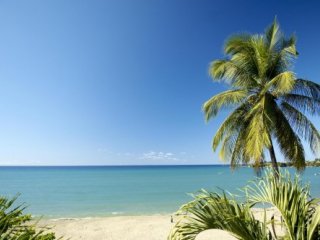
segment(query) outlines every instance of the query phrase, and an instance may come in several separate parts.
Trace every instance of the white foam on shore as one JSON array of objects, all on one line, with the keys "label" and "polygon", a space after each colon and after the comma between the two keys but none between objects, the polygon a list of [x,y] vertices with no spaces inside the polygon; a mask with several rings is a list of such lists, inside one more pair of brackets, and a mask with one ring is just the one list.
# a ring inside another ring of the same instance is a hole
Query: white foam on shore
[{"label": "white foam on shore", "polygon": [[115,211],[110,213],[113,215],[120,215],[125,213],[123,212],[119,212]]}]

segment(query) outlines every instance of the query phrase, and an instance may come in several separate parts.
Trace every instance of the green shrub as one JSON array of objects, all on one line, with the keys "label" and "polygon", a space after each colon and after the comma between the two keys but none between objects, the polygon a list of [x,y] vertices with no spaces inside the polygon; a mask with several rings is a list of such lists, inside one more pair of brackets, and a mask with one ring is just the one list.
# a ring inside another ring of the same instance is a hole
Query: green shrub
[{"label": "green shrub", "polygon": [[46,228],[39,228],[40,230],[35,229],[37,224],[33,223],[31,215],[23,214],[25,208],[23,205],[19,205],[15,206],[15,202],[17,198],[9,199],[4,197],[0,197],[0,240],[52,240],[56,239],[55,234],[53,233],[48,233]]},{"label": "green shrub", "polygon": [[[273,173],[268,172],[264,178],[252,183],[245,188],[246,198],[246,203],[238,203],[232,195],[213,193],[208,192],[204,190],[193,198],[194,200],[182,206],[177,214],[184,216],[175,224],[168,238],[170,240],[194,240],[200,232],[210,229],[220,229],[228,232],[238,239],[243,240],[319,240],[320,238],[320,198],[311,199],[309,186],[302,185],[298,176],[292,179],[288,172],[283,173],[277,181]],[[273,220],[267,221],[265,212],[264,221],[260,221],[254,218],[251,208],[257,204],[265,204],[272,205],[280,212],[285,230],[284,236],[278,236],[275,231],[268,228],[268,224],[274,225],[278,223]]]}]

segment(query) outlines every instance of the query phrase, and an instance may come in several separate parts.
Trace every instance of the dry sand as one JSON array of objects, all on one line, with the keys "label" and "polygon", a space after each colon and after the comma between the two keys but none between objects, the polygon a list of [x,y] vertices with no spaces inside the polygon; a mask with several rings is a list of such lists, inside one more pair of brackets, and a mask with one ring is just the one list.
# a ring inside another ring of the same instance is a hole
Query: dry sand
[{"label": "dry sand", "polygon": [[[166,240],[171,228],[175,225],[170,220],[170,215],[155,215],[151,216],[121,216],[115,217],[93,218],[67,219],[60,219],[42,220],[41,224],[52,227],[52,231],[54,231],[58,237],[63,236],[68,239],[103,240]],[[197,240],[232,240],[236,239],[227,233],[220,230],[209,230],[202,233],[197,236]],[[255,209],[254,213],[257,219],[263,219],[263,215],[264,211],[260,209]],[[274,213],[274,209],[268,209],[267,214],[268,219]]]}]

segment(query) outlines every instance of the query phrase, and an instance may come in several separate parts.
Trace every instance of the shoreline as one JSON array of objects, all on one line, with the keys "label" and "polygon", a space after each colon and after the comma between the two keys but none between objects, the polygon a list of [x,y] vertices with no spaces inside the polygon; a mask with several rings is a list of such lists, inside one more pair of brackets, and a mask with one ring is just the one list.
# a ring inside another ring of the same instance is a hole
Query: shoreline
[{"label": "shoreline", "polygon": [[85,216],[69,216],[71,217],[66,216],[66,217],[53,216],[41,215],[43,216],[36,215],[32,215],[32,218],[36,221],[50,221],[69,220],[77,220],[84,219],[82,220],[91,219],[102,219],[107,218],[126,217],[142,217],[149,216],[147,217],[166,216],[173,216],[175,215],[174,211],[173,213],[166,212],[168,213],[156,213],[130,214],[120,214],[100,215],[95,215],[89,216],[91,215]]},{"label": "shoreline", "polygon": [[[109,240],[119,240],[123,239],[128,240],[134,240],[138,239],[143,240],[165,240],[169,234],[170,231],[180,217],[173,214],[156,214],[154,215],[124,216],[89,217],[83,218],[64,218],[40,219],[39,224],[40,227],[49,227],[54,232],[58,238],[62,236],[67,239]],[[208,240],[212,239],[231,240],[236,239],[229,234],[220,230],[208,230],[198,235],[197,240]],[[258,220],[263,220],[264,210],[263,208],[252,208],[253,213]],[[269,218],[276,212],[274,208],[266,208],[267,218]],[[171,216],[173,216],[173,224],[171,221]]]},{"label": "shoreline", "polygon": [[[155,217],[174,216],[178,217],[175,215],[178,210],[178,209],[174,212],[168,212],[152,213],[154,212],[148,213],[125,213],[119,212],[114,214],[98,215],[77,216],[61,216],[39,215],[33,215],[32,218],[36,221],[47,221],[72,220],[79,220],[100,219],[121,217],[127,218],[126,217],[130,218],[141,217]],[[266,208],[266,211],[274,211],[275,207],[252,207],[253,212],[258,212],[262,211]]]}]

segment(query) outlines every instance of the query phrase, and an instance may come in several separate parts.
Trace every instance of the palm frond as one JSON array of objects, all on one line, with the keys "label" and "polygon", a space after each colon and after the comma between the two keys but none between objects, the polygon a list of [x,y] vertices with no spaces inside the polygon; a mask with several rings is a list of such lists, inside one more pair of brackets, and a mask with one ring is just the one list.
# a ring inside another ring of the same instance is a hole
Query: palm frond
[{"label": "palm frond", "polygon": [[281,103],[282,111],[283,111],[290,124],[296,132],[310,144],[310,148],[313,152],[315,155],[319,150],[320,152],[320,134],[316,128],[308,118],[303,114],[295,108],[289,104],[285,102]]},{"label": "palm frond", "polygon": [[320,99],[315,99],[311,97],[297,94],[290,93],[282,96],[281,99],[294,107],[300,110],[301,112],[313,115],[320,115]]},{"label": "palm frond", "polygon": [[[210,64],[209,71],[209,75],[215,80],[221,80],[226,82],[237,88],[245,87],[246,88],[253,88],[257,86],[257,82],[255,80],[248,72],[251,72],[246,69],[247,67],[243,66],[243,61],[238,61],[240,60],[234,57],[230,60],[218,60],[214,61]],[[240,54],[238,54],[238,57],[240,57]],[[239,65],[239,62],[241,62],[241,65]]]},{"label": "palm frond", "polygon": [[286,160],[291,162],[299,170],[303,170],[305,167],[305,158],[303,146],[299,137],[294,131],[288,120],[284,114],[279,108],[276,104],[273,104],[268,112],[268,116],[274,124],[273,123],[273,128],[272,133],[279,144],[279,147],[282,153]]},{"label": "palm frond", "polygon": [[[316,240],[320,238],[320,206],[319,204],[317,205],[313,205],[313,209],[312,214],[308,219],[311,219],[308,221],[307,230],[307,240]],[[319,201],[320,203],[320,200]]]},{"label": "palm frond", "polygon": [[226,136],[223,140],[221,146],[221,148],[219,154],[219,158],[223,161],[228,161],[230,158],[234,149],[237,139],[238,139],[239,131],[236,130],[236,131],[231,132],[228,134]]},{"label": "palm frond", "polygon": [[211,98],[206,102],[204,103],[203,108],[205,115],[205,117],[207,121],[211,118],[215,117],[219,110],[224,107],[232,106],[240,104],[243,100],[247,98],[247,91],[245,90],[238,89],[234,90],[229,90],[216,95]]},{"label": "palm frond", "polygon": [[236,129],[240,127],[243,122],[243,120],[246,116],[247,115],[251,105],[250,102],[246,102],[242,104],[231,113],[220,126],[215,135],[212,142],[212,146],[213,150],[216,150],[218,146],[221,142],[226,134],[228,134],[232,132]]},{"label": "palm frond", "polygon": [[314,82],[308,80],[302,79],[297,79],[295,82],[294,88],[292,89],[292,93],[303,95],[310,97],[316,100],[320,100],[320,85]]},{"label": "palm frond", "polygon": [[230,159],[230,164],[232,169],[235,169],[241,163],[249,163],[250,159],[245,153],[244,149],[246,149],[246,139],[245,139],[248,133],[247,132],[248,128],[247,127],[248,122],[244,122],[240,130],[236,141],[234,145]]},{"label": "palm frond", "polygon": [[[245,190],[249,205],[253,206],[257,204],[265,203],[270,204],[278,209],[282,217],[286,227],[288,239],[296,240],[305,239],[313,239],[311,238],[307,238],[307,235],[315,236],[315,227],[320,224],[317,214],[315,214],[315,208],[320,201],[320,199],[309,200],[310,192],[309,185],[303,186],[298,176],[297,175],[292,179],[288,172],[282,173],[278,179],[275,178],[273,173],[268,171],[264,179],[252,183],[252,185],[246,187]],[[310,221],[310,218],[313,218],[315,222]]]},{"label": "palm frond", "polygon": [[196,195],[194,200],[182,206],[178,213],[178,215],[184,216],[173,228],[168,238],[170,240],[194,240],[200,232],[210,229],[220,229],[228,232],[238,239],[245,240],[269,240],[269,235],[264,224],[255,219],[249,207],[244,205],[239,204],[233,199],[229,199],[225,193],[221,195],[203,190],[197,195]]},{"label": "palm frond", "polygon": [[262,84],[266,71],[267,73],[269,61],[268,63],[269,56],[269,52],[267,46],[266,48],[264,37],[261,35],[253,35],[252,40],[251,38],[251,43],[253,47],[254,51],[254,53],[253,57],[254,61],[253,61],[256,65],[257,71],[258,69],[258,74],[257,76],[259,79]]},{"label": "palm frond", "polygon": [[270,146],[271,142],[268,126],[269,119],[266,118],[265,109],[265,102],[267,101],[266,97],[262,97],[259,102],[257,102],[246,117],[245,121],[248,121],[247,130],[247,134],[244,140],[246,143],[244,153],[247,157],[247,158],[251,158],[255,161],[259,161],[264,150]]},{"label": "palm frond", "polygon": [[281,53],[286,60],[291,59],[293,59],[297,57],[298,53],[296,49],[296,38],[293,34],[289,39],[284,39],[282,40]]},{"label": "palm frond", "polygon": [[252,36],[252,35],[247,33],[244,33],[240,34],[236,34],[228,38],[225,44],[224,48],[224,52],[228,55],[234,55],[239,53],[242,52],[254,53],[254,51],[250,43]]},{"label": "palm frond", "polygon": [[265,94],[267,91],[271,92],[274,96],[278,96],[281,95],[286,94],[292,91],[293,88],[295,83],[295,75],[293,72],[289,71],[286,71],[279,74],[268,82],[265,86],[264,88],[261,92],[261,94]]},{"label": "palm frond", "polygon": [[277,46],[281,40],[283,36],[282,32],[281,34],[279,23],[278,23],[276,18],[275,18],[272,24],[266,29],[265,34],[265,39],[268,46],[270,50],[272,50],[277,47]]},{"label": "palm frond", "polygon": [[[281,172],[278,180],[271,171],[267,170],[264,178],[258,178],[244,188],[246,199],[245,203],[241,204],[236,201],[233,195],[222,192],[222,194],[214,193],[203,190],[194,196],[194,200],[182,206],[176,214],[181,217],[171,230],[168,240],[194,240],[202,232],[209,229],[219,229],[228,232],[236,238],[243,240],[288,240],[315,240],[319,239],[320,235],[319,229],[320,225],[320,198],[310,199],[310,189],[308,185],[303,185],[298,175],[291,177],[288,171]],[[272,220],[268,222],[264,211],[264,218],[261,222],[254,218],[251,209],[258,204],[267,204],[276,208],[280,213],[284,222],[285,232],[281,235],[276,234],[272,235],[268,225],[271,221],[273,225],[278,222]]]}]

